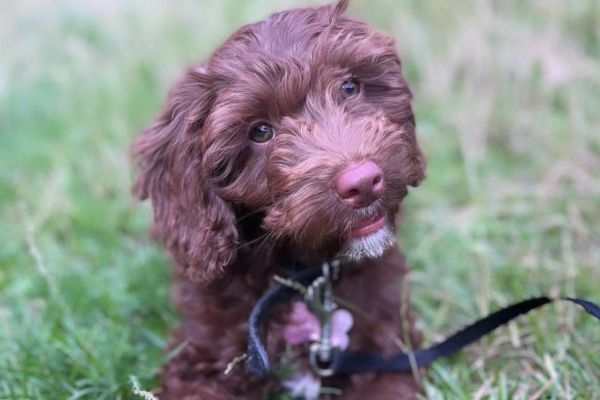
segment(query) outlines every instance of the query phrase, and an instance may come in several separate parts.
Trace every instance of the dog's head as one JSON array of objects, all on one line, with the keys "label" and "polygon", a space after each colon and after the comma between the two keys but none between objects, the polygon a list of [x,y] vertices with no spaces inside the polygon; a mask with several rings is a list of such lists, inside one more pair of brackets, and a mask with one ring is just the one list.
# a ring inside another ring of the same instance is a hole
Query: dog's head
[{"label": "dog's head", "polygon": [[154,207],[155,231],[178,262],[193,277],[206,282],[219,275],[233,259],[240,240],[240,211],[263,214],[262,229],[274,240],[288,240],[301,250],[353,259],[379,256],[394,243],[393,221],[409,185],[415,186],[424,178],[425,163],[415,137],[415,123],[410,103],[411,93],[401,73],[400,61],[391,38],[343,15],[348,1],[341,0],[336,6],[292,10],[274,15],[264,21],[243,27],[230,37],[205,64],[189,70],[172,92],[164,110],[153,126],[146,130],[132,149],[140,164],[140,173],[134,189],[141,198],[150,198]]}]

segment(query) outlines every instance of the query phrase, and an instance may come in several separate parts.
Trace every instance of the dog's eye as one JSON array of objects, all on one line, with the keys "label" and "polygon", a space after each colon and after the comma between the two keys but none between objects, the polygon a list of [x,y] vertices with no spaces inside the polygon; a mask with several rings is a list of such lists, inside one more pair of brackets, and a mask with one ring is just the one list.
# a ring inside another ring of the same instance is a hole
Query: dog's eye
[{"label": "dog's eye", "polygon": [[341,89],[344,96],[347,97],[353,96],[359,93],[359,87],[358,82],[357,82],[353,80],[349,80],[345,82],[341,85]]},{"label": "dog's eye", "polygon": [[273,128],[269,125],[265,123],[261,123],[251,129],[250,134],[250,139],[255,142],[259,143],[263,143],[271,140],[274,136],[274,132]]}]

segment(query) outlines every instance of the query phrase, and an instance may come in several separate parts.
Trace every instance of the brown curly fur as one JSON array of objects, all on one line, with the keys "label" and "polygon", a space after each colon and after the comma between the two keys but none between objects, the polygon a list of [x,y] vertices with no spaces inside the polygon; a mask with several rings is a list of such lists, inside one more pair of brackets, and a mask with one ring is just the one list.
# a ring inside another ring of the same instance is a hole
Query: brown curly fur
[{"label": "brown curly fur", "polygon": [[[251,308],[270,285],[282,259],[295,259],[314,264],[338,253],[352,227],[365,215],[341,202],[331,185],[340,170],[355,160],[371,160],[382,168],[385,178],[385,194],[377,202],[392,227],[408,185],[416,186],[424,177],[425,162],[416,141],[410,91],[402,75],[393,39],[343,15],[349,1],[341,0],[337,5],[286,11],[238,30],[203,64],[190,69],[173,90],[155,124],[145,131],[132,148],[140,167],[134,190],[138,197],[152,201],[155,222],[153,232],[171,254],[176,264],[174,298],[183,319],[169,347],[178,351],[164,368],[160,399],[262,399],[281,390],[275,379],[264,381],[249,375],[240,367],[227,377],[222,373],[230,361],[245,352],[247,320]],[[388,249],[382,257],[346,263],[335,293],[366,312],[354,312],[355,324],[350,335],[350,349],[372,350],[386,354],[397,352],[401,342],[418,345],[420,339],[406,306],[406,292],[399,287],[405,272],[403,257],[396,249]],[[341,389],[340,399],[414,399],[420,387],[413,375],[382,375],[341,376],[326,380],[323,384]],[[269,321],[267,348],[275,360],[285,348],[281,334],[289,307],[285,307]],[[248,132],[259,121],[268,121],[274,128],[277,136],[265,143],[251,142]],[[342,96],[339,85],[350,78],[360,83],[360,93],[347,99]]]}]

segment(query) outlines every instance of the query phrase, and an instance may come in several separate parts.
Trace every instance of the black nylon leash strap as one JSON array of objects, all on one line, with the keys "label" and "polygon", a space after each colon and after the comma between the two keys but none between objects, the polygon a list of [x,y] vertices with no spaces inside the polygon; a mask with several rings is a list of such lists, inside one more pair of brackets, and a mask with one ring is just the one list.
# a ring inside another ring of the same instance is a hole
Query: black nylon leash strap
[{"label": "black nylon leash strap", "polygon": [[[388,358],[383,357],[377,354],[352,351],[334,351],[331,368],[335,374],[355,374],[376,372],[385,373],[409,373],[413,368],[428,367],[439,358],[449,356],[480,339],[494,330],[519,316],[556,300],[564,300],[572,302],[580,306],[591,315],[600,321],[600,306],[586,300],[568,297],[557,299],[546,297],[536,297],[519,302],[501,309],[477,321],[452,335],[442,342],[425,349],[417,350],[410,354],[400,353]],[[247,367],[248,371],[260,377],[269,376],[270,370],[269,358],[262,341],[262,327],[270,312],[276,305],[289,300],[298,294],[296,290],[287,286],[277,284],[263,295],[252,311],[249,320],[248,336]],[[303,285],[309,284],[320,275],[320,269],[312,269],[305,272],[294,280]]]},{"label": "black nylon leash strap", "polygon": [[[452,335],[442,342],[425,349],[415,351],[411,354],[399,353],[390,358],[384,358],[376,354],[357,352],[337,352],[334,356],[334,363],[333,368],[337,374],[350,374],[374,372],[405,373],[412,371],[411,361],[415,367],[428,367],[439,358],[449,356],[455,353],[517,317],[556,300],[546,297],[538,297],[525,300],[503,308],[477,321]],[[600,321],[600,306],[586,300],[574,298],[560,298],[579,305]]]}]

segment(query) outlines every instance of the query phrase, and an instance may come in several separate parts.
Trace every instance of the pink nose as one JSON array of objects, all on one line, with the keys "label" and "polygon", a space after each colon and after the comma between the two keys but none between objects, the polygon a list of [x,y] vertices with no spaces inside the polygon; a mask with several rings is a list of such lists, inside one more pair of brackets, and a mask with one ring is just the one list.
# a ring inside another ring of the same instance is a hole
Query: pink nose
[{"label": "pink nose", "polygon": [[335,182],[335,190],[342,200],[352,208],[361,208],[369,205],[382,196],[384,189],[384,185],[383,172],[379,166],[371,161],[363,161],[357,164],[353,164],[343,169]]}]

